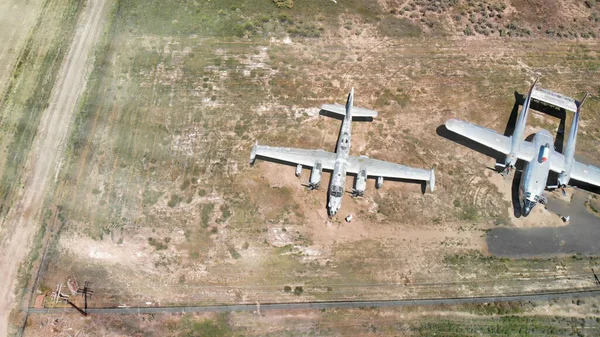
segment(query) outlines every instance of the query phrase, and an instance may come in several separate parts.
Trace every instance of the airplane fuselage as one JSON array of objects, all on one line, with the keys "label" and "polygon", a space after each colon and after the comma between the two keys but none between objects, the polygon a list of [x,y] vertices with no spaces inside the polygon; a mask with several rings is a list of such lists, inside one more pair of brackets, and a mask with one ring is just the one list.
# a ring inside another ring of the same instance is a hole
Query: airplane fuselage
[{"label": "airplane fuselage", "polygon": [[330,184],[328,200],[328,213],[330,217],[335,216],[340,207],[343,194],[345,189],[346,173],[351,142],[352,122],[352,115],[353,93],[350,93],[346,106],[346,114],[343,120],[339,138],[336,149],[336,159],[334,169],[330,180]]},{"label": "airplane fuselage", "polygon": [[520,183],[519,194],[520,204],[522,208],[522,215],[527,216],[536,205],[543,193],[546,187],[550,166],[550,156],[552,152],[553,142],[553,138],[549,131],[545,130],[541,130],[533,137],[533,142],[537,151],[536,155],[530,162],[526,163]]}]

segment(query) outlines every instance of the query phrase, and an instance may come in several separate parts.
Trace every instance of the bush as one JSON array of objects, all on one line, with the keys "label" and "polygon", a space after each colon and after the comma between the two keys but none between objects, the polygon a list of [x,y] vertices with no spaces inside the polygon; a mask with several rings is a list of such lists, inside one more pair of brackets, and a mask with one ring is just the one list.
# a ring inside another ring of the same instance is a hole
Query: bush
[{"label": "bush", "polygon": [[291,9],[292,7],[293,9],[293,0],[273,0],[277,7],[281,8],[286,7]]},{"label": "bush", "polygon": [[158,240],[151,237],[149,238],[148,239],[148,243],[156,249],[157,251],[166,249],[169,247],[165,244],[164,244]]},{"label": "bush", "polygon": [[593,8],[596,4],[596,0],[585,0],[585,5],[589,8]]}]

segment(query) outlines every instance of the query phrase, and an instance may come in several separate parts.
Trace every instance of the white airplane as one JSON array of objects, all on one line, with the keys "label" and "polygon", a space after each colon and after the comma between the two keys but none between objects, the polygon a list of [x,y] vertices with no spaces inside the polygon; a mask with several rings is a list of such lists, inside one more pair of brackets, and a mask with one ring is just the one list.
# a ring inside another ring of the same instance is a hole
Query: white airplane
[{"label": "white airplane", "polygon": [[321,109],[327,111],[345,116],[342,125],[335,153],[319,150],[313,150],[265,146],[256,144],[253,148],[250,157],[250,164],[254,163],[256,156],[271,158],[282,161],[297,164],[296,176],[300,176],[303,166],[313,167],[308,184],[309,189],[314,189],[319,187],[323,170],[333,171],[331,176],[328,200],[328,213],[331,218],[337,213],[341,205],[342,197],[345,187],[345,181],[347,173],[356,174],[355,185],[353,191],[354,196],[361,196],[366,188],[366,181],[368,176],[376,177],[376,189],[382,186],[384,177],[390,178],[414,180],[429,181],[431,191],[433,192],[435,187],[435,177],[434,170],[417,169],[397,164],[369,158],[365,156],[353,156],[349,154],[351,143],[352,117],[372,118],[377,116],[377,112],[372,110],[357,107],[353,107],[354,88],[352,88],[347,100],[346,106],[334,104],[324,104]]},{"label": "white airplane", "polygon": [[[456,119],[447,120],[446,125],[447,129],[475,141],[504,154],[514,154],[517,158],[523,160],[527,163],[524,169],[519,188],[519,201],[522,208],[522,213],[525,217],[530,213],[544,192],[545,188],[565,187],[572,179],[600,187],[600,169],[591,165],[582,164],[574,159],[577,132],[580,109],[587,96],[580,102],[568,97],[550,91],[545,89],[532,87],[523,111],[526,113],[531,98],[575,113],[572,123],[568,143],[563,155],[555,150],[553,144],[553,138],[549,131],[543,130],[536,133],[532,142],[520,140],[516,152],[512,152],[514,148],[516,134],[511,137],[507,137],[489,129]],[[559,173],[557,186],[547,186],[548,175],[550,170]],[[515,129],[524,128],[524,126],[518,125]],[[526,120],[521,118],[520,123]]]}]

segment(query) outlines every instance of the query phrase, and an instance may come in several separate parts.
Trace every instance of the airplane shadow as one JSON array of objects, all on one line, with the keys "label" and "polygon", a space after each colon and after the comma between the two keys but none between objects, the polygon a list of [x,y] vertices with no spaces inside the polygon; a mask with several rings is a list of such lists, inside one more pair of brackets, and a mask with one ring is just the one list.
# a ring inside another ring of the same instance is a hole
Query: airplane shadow
[{"label": "airplane shadow", "polygon": [[436,130],[437,135],[469,148],[483,154],[496,159],[497,162],[503,162],[504,155],[496,151],[474,141],[468,138],[453,132],[447,129],[445,125],[440,125]]},{"label": "airplane shadow", "polygon": [[530,105],[530,109],[543,113],[552,117],[558,118],[560,120],[558,130],[549,130],[552,134],[556,131],[555,138],[554,146],[557,152],[562,153],[564,146],[564,138],[566,122],[566,117],[567,113],[565,109],[555,107],[538,102],[532,101]]},{"label": "airplane shadow", "polygon": [[[340,114],[335,113],[325,110],[319,110],[319,115],[328,117],[336,119],[340,121],[344,120],[345,116]],[[353,116],[352,121],[355,122],[372,122],[374,118],[370,117],[357,117]]]},{"label": "airplane shadow", "polygon": [[[534,101],[530,102],[530,109],[540,112],[559,119],[560,121],[559,127],[556,134],[554,146],[557,151],[562,153],[564,145],[564,140],[566,117],[566,110],[544,104]],[[514,105],[506,125],[504,135],[508,137],[513,134],[516,124],[519,111],[524,103],[525,99],[525,95],[518,93],[516,90],[514,93],[515,101]]]},{"label": "airplane shadow", "polygon": [[514,92],[515,102],[508,119],[507,121],[504,133],[504,136],[510,137],[513,134],[516,124],[520,106],[522,106],[524,102],[525,98],[525,96],[520,94],[516,91]]},{"label": "airplane shadow", "polygon": [[[513,213],[516,218],[520,218],[522,214],[521,211],[522,211],[519,198],[519,187],[522,174],[522,168],[514,171],[514,174],[511,187],[511,196],[513,209]],[[517,163],[517,167],[520,165]]]}]

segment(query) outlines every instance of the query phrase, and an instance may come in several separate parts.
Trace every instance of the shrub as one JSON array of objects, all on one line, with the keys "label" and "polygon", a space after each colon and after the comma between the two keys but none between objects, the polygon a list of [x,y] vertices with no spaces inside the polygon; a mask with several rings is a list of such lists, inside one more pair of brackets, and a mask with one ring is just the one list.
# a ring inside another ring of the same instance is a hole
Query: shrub
[{"label": "shrub", "polygon": [[163,250],[168,248],[169,247],[165,244],[164,244],[158,240],[151,237],[149,238],[148,239],[148,243],[152,246],[158,251],[159,250]]},{"label": "shrub", "polygon": [[294,0],[273,0],[277,7],[281,8],[286,7],[292,9],[294,4],[293,1]]}]

